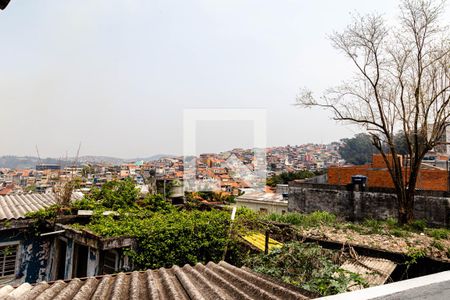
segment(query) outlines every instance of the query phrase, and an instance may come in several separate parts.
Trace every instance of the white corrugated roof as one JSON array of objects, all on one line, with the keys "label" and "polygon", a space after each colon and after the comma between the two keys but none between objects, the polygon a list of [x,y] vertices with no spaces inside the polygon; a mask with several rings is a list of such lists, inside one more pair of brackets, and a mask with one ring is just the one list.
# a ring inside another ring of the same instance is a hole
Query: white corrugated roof
[{"label": "white corrugated roof", "polygon": [[[371,257],[359,256],[357,260],[351,259],[345,261],[341,268],[354,273],[360,274],[362,278],[366,280],[369,286],[375,286],[383,284],[387,281],[392,273],[396,267],[396,263],[392,261],[386,259]],[[355,290],[363,288],[363,286],[355,285],[350,288],[350,290]]]},{"label": "white corrugated roof", "polygon": [[32,194],[24,194],[16,195],[0,196],[0,220],[21,219],[25,218],[25,214],[30,212],[34,212],[39,210],[50,206],[56,203],[54,194],[44,194],[34,193]]}]

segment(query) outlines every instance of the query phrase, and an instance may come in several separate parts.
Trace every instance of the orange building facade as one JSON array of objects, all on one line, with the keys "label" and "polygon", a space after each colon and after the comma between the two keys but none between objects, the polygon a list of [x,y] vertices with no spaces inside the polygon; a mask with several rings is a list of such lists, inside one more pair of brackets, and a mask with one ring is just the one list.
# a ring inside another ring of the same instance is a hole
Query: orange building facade
[{"label": "orange building facade", "polygon": [[[393,188],[394,186],[390,175],[386,167],[386,165],[381,155],[373,155],[373,159],[371,164],[356,166],[330,167],[328,170],[328,184],[337,185],[346,185],[351,183],[351,177],[355,175],[362,175],[367,177],[367,186],[372,187]],[[416,189],[424,190],[449,191],[449,178],[448,171],[440,169],[422,168],[419,173]],[[405,166],[403,171],[406,176],[408,170]]]}]

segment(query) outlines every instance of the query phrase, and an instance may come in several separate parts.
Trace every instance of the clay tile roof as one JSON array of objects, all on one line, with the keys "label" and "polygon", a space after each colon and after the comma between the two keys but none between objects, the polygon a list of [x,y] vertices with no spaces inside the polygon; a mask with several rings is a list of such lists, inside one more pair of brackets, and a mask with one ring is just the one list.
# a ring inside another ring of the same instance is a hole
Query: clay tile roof
[{"label": "clay tile roof", "polygon": [[198,264],[194,266],[186,265],[182,267],[175,266],[169,269],[163,268],[138,272],[124,273],[79,279],[77,278],[65,282],[60,280],[52,283],[39,283],[33,286],[25,283],[15,288],[8,285],[0,289],[0,295],[6,298],[27,299],[120,299],[231,299],[309,299],[296,288],[285,284],[279,284],[274,281],[259,275],[245,268],[237,268],[225,262],[215,263],[210,262],[206,265]]},{"label": "clay tile roof", "polygon": [[25,218],[25,214],[30,212],[34,212],[39,210],[50,206],[56,203],[55,198],[53,194],[42,194],[34,193],[32,194],[11,195],[7,196],[0,196],[0,220],[11,219],[18,219]]}]

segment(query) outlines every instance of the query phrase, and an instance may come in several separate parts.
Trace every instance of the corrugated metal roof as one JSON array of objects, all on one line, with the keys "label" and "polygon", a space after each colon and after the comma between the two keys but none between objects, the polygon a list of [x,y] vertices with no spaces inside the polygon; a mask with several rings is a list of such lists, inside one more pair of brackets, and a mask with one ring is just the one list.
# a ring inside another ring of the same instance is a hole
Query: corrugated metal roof
[{"label": "corrugated metal roof", "polygon": [[[266,250],[265,249],[265,234],[259,233],[253,233],[242,237],[243,239],[255,247],[262,251]],[[283,244],[271,238],[269,238],[269,252],[273,250],[273,249],[280,248],[284,245]]]},{"label": "corrugated metal roof", "polygon": [[[369,286],[375,286],[383,284],[387,281],[392,273],[396,267],[396,264],[390,260],[379,258],[362,256],[358,256],[357,260],[355,259],[350,259],[344,262],[341,266],[341,268],[354,273],[360,274],[362,278],[366,280]],[[351,287],[350,286],[350,290],[362,289],[363,287],[359,285],[355,285]]]},{"label": "corrugated metal roof", "polygon": [[32,194],[11,195],[7,196],[0,196],[0,220],[20,219],[25,218],[25,214],[30,212],[34,212],[52,205],[55,204],[55,198],[53,194],[44,194],[34,193]]},{"label": "corrugated metal roof", "polygon": [[194,267],[187,265],[181,268],[176,266],[169,269],[163,268],[156,270],[149,270],[141,272],[123,273],[65,281],[58,281],[51,283],[40,283],[33,286],[26,283],[14,288],[6,286],[0,289],[0,298],[28,300],[29,299],[159,299],[253,299],[261,300],[266,299],[308,299],[295,288],[285,285],[279,285],[256,274],[244,268],[238,268],[225,262],[221,262],[217,264],[211,262],[206,265],[198,264]]}]

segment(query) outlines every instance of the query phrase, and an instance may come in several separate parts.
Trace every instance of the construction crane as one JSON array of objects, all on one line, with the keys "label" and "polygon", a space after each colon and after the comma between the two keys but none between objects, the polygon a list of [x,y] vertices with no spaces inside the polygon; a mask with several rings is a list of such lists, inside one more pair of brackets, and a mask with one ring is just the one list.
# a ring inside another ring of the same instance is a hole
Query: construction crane
[{"label": "construction crane", "polygon": [[38,164],[41,165],[42,165],[42,161],[40,155],[39,150],[37,145],[35,145],[36,151],[38,158]]},{"label": "construction crane", "polygon": [[81,147],[81,143],[80,141],[78,148],[75,159],[74,164],[77,165],[78,163],[79,156]]},{"label": "construction crane", "polygon": [[73,169],[78,167],[78,162],[81,146],[81,142],[80,142],[78,147],[76,155],[72,164],[72,172],[71,177],[73,177]]}]

